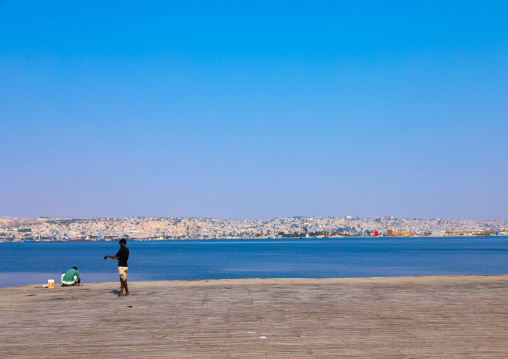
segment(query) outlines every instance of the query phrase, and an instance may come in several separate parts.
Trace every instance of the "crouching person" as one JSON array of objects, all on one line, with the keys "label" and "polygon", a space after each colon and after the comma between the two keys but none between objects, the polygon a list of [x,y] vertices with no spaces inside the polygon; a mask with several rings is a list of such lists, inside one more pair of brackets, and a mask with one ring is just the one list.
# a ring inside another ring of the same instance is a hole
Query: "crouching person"
[{"label": "crouching person", "polygon": [[72,267],[74,268],[68,270],[62,274],[61,278],[62,286],[66,286],[79,285],[80,283],[80,275],[76,267]]}]

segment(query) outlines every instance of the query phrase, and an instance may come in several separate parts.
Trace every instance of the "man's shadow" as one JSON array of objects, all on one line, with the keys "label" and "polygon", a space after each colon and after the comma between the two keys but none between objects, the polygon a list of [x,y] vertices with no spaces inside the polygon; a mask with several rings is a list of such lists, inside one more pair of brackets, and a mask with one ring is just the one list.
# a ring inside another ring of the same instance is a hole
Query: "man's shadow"
[{"label": "man's shadow", "polygon": [[120,291],[118,290],[111,290],[110,293],[117,295],[121,294],[120,293]]}]

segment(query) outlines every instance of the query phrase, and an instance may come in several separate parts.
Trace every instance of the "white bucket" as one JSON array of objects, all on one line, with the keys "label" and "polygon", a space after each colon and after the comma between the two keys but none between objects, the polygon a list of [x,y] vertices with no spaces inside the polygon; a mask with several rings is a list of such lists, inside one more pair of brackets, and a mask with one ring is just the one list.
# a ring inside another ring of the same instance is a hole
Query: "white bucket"
[{"label": "white bucket", "polygon": [[55,280],[53,279],[49,279],[48,282],[48,288],[53,288],[54,286],[54,284]]}]

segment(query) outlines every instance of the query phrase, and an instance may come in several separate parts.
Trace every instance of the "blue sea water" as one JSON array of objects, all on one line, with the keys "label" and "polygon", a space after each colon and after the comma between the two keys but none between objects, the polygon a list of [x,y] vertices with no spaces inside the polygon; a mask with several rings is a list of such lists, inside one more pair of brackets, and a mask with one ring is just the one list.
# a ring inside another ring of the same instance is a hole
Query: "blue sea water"
[{"label": "blue sea water", "polygon": [[[508,274],[508,237],[447,238],[382,238],[241,240],[145,241],[128,241],[130,251],[128,281],[235,278],[350,277],[482,274]],[[74,266],[78,267],[83,282],[118,281],[117,262],[110,259],[104,260],[104,255],[115,255],[119,247],[118,242],[33,242],[29,243],[0,243],[0,288],[25,284],[44,284],[49,279],[59,280],[62,272]]]}]

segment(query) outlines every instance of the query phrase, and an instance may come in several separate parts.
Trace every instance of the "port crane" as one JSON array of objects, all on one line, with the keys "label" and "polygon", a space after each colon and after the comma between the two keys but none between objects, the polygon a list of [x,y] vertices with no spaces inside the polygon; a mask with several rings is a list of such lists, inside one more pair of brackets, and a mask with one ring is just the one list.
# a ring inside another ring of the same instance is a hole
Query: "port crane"
[{"label": "port crane", "polygon": [[405,232],[404,236],[408,236],[412,235],[410,233],[406,219],[401,219],[404,221],[406,228],[406,234]]}]

